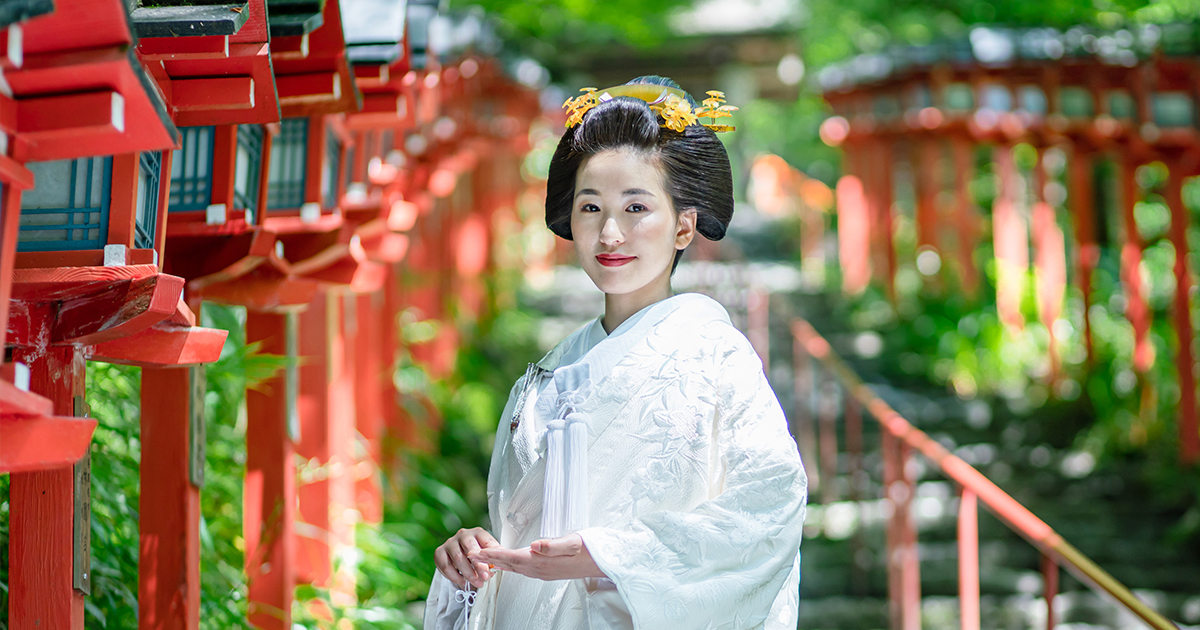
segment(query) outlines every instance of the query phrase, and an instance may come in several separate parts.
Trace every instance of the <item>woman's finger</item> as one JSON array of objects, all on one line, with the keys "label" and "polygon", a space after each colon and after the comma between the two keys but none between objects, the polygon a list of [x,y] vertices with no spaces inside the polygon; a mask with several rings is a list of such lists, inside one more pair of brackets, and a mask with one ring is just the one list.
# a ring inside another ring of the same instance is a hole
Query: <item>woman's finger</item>
[{"label": "woman's finger", "polygon": [[576,534],[572,534],[567,536],[553,539],[547,539],[536,541],[531,544],[531,552],[545,556],[567,556],[576,555],[580,552],[581,546],[581,537]]},{"label": "woman's finger", "polygon": [[482,584],[479,578],[476,574],[471,562],[466,556],[458,544],[452,544],[448,550],[449,555],[453,566],[462,576],[465,579],[477,587]]}]

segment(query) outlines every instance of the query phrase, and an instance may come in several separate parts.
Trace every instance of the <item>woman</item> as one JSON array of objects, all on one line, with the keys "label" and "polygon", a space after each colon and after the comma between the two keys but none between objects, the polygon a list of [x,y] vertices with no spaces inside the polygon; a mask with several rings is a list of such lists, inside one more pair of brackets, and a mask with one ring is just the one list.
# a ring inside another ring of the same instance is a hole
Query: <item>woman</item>
[{"label": "woman", "polygon": [[699,294],[671,295],[670,275],[697,232],[713,241],[722,238],[733,212],[731,170],[722,142],[697,118],[728,116],[716,93],[700,108],[670,80],[647,77],[569,101],[570,117],[549,169],[545,221],[554,234],[573,241],[581,266],[605,296],[605,314],[563,341],[515,384],[498,429],[488,482],[491,529],[461,530],[435,552],[438,569],[426,608],[425,628],[574,629],[796,628],[800,542],[806,495],[806,477],[778,402],[765,379],[759,358],[719,304]]}]

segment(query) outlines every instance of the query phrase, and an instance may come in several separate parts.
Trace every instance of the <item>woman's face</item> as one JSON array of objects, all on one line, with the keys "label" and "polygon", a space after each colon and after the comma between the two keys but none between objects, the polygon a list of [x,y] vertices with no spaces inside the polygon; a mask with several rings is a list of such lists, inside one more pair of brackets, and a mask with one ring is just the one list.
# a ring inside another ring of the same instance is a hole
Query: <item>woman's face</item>
[{"label": "woman's face", "polygon": [[577,172],[571,222],[573,241],[580,264],[598,288],[608,295],[644,295],[653,301],[669,294],[670,274],[676,251],[687,246],[694,236],[695,210],[676,213],[665,185],[665,178],[659,166],[645,153],[630,149],[619,149],[600,152],[585,159]]}]

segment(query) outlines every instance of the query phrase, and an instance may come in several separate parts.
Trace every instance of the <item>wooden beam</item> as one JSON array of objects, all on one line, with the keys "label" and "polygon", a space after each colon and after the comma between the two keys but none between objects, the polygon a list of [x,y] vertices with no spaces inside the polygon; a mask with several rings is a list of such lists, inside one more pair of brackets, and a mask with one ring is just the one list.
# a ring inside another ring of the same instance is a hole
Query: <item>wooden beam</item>
[{"label": "wooden beam", "polygon": [[193,79],[179,79],[172,81],[172,104],[178,111],[205,111],[251,109],[255,106],[254,91],[254,79],[250,76]]},{"label": "wooden beam", "polygon": [[204,450],[204,373],[202,368],[143,368],[142,373],[141,402],[141,446],[139,512],[139,630],[181,630],[198,628],[200,611],[199,528],[200,519],[199,486],[203,480]]},{"label": "wooden beam", "polygon": [[[295,384],[281,371],[256,388],[247,390],[246,471],[243,513],[243,538],[245,542],[245,566],[249,589],[248,622],[260,630],[291,630],[291,613],[295,583],[294,568],[295,546],[296,478],[293,437],[289,427],[294,407]],[[246,343],[260,342],[262,352],[296,357],[296,334],[295,315],[272,314],[250,311],[246,317]]]},{"label": "wooden beam", "polygon": [[[10,480],[9,582],[9,628],[84,630],[84,593],[72,587],[76,583],[74,552],[87,553],[89,530],[75,531],[76,500],[74,471],[70,465],[47,470],[11,473]],[[18,348],[14,359],[29,366],[31,373],[31,390],[49,399],[55,415],[69,416],[81,413],[84,390],[85,364],[82,352],[75,346],[52,346],[46,349]]]},{"label": "wooden beam", "polygon": [[212,188],[211,203],[218,204],[223,204],[230,209],[234,207],[235,174],[237,151],[237,125],[217,125],[214,130],[214,135],[212,169]]},{"label": "wooden beam", "polygon": [[229,57],[229,36],[221,35],[217,36],[181,37],[148,37],[139,39],[138,52],[144,61],[164,61],[210,59],[224,59]]},{"label": "wooden beam", "polygon": [[184,286],[184,279],[164,274],[158,274],[145,279],[112,285],[90,295],[63,301],[59,306],[51,332],[51,343],[72,343],[82,345],[94,345],[136,333],[174,314]]},{"label": "wooden beam", "polygon": [[72,465],[86,455],[97,424],[95,420],[66,417],[12,418],[0,416],[0,473],[16,473],[59,468]]},{"label": "wooden beam", "polygon": [[299,383],[296,404],[300,425],[300,438],[296,445],[296,453],[302,461],[315,461],[318,470],[302,470],[297,488],[298,521],[304,525],[298,532],[296,551],[296,574],[298,582],[328,587],[332,573],[331,508],[330,498],[333,440],[330,423],[330,375],[333,369],[330,354],[330,329],[337,324],[337,312],[330,313],[328,295],[321,291],[298,317]]},{"label": "wooden beam", "polygon": [[13,298],[18,300],[41,301],[52,301],[63,300],[90,294],[110,284],[125,280],[139,280],[159,273],[155,265],[129,265],[118,267],[46,268],[27,268],[17,265],[12,273],[13,281]]},{"label": "wooden beam", "polygon": [[347,333],[353,337],[355,366],[354,370],[355,428],[364,448],[356,467],[362,466],[367,474],[357,474],[355,482],[355,504],[365,522],[380,523],[383,517],[383,498],[379,472],[383,446],[384,416],[381,406],[384,400],[383,391],[391,388],[390,357],[385,369],[382,338],[386,331],[382,330],[384,299],[382,291],[356,295],[354,330]]},{"label": "wooden beam", "polygon": [[111,90],[102,90],[75,94],[35,98],[24,98],[17,100],[17,131],[28,141],[37,142],[60,139],[87,134],[121,133],[125,131],[125,100],[121,93]]},{"label": "wooden beam", "polygon": [[127,153],[112,156],[111,189],[109,212],[109,230],[107,236],[107,244],[123,245],[127,248],[133,248],[135,239],[138,196],[138,179],[140,167],[138,153]]},{"label": "wooden beam", "polygon": [[304,74],[282,75],[276,77],[276,87],[281,105],[288,105],[308,103],[317,103],[340,100],[342,93],[341,76],[336,72],[317,72]]},{"label": "wooden beam", "polygon": [[307,304],[312,300],[318,289],[317,283],[312,281],[292,279],[272,273],[264,273],[258,270],[235,280],[208,286],[201,292],[205,299],[227,304],[246,306],[249,309],[270,312],[280,312],[292,310]]},{"label": "wooden beam", "polygon": [[53,415],[53,407],[51,402],[47,399],[34,393],[22,390],[4,378],[0,378],[0,418],[10,419],[27,418],[35,418]]},{"label": "wooden beam", "polygon": [[[20,203],[21,190],[6,185],[0,193],[0,269],[8,270],[13,268],[16,246],[18,240],[21,208]],[[13,273],[7,271],[0,274],[0,348],[5,347],[10,300],[12,292]],[[3,355],[0,355],[0,364],[4,362]]]},{"label": "wooden beam", "polygon": [[114,363],[147,367],[169,367],[198,365],[212,363],[218,360],[228,333],[224,330],[182,325],[168,322],[160,322],[135,334],[94,346],[92,359]]}]

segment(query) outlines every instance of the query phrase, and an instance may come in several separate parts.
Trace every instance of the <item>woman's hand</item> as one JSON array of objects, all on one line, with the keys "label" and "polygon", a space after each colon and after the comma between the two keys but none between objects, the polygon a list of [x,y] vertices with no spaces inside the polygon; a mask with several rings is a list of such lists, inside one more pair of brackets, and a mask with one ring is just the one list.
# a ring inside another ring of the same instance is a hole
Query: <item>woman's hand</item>
[{"label": "woman's hand", "polygon": [[440,572],[460,589],[465,588],[465,582],[469,581],[475,588],[480,588],[491,576],[487,561],[473,560],[467,557],[484,549],[499,548],[500,544],[489,532],[481,528],[461,529],[435,551],[435,563]]},{"label": "woman's hand", "polygon": [[552,580],[575,579],[593,577],[606,577],[593,560],[582,539],[577,533],[563,537],[533,542],[530,547],[521,549],[506,549],[497,545],[485,547],[471,555],[471,560],[484,564],[494,565],[495,569],[507,570],[540,580]]}]

